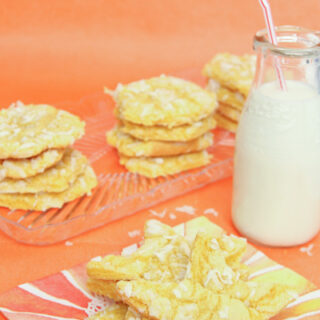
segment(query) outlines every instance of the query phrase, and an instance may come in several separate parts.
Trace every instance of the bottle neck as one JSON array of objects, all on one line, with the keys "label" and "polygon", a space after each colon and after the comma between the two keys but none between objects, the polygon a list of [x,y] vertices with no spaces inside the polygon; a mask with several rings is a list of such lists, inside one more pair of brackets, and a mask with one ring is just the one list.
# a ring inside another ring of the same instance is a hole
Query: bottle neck
[{"label": "bottle neck", "polygon": [[288,57],[284,56],[280,57],[267,47],[259,47],[257,50],[257,58],[256,71],[252,89],[257,89],[266,83],[273,82],[277,82],[280,89],[279,74],[277,68],[281,70],[285,83],[294,81],[295,82],[303,83],[318,92],[320,92],[320,58],[300,57]]}]

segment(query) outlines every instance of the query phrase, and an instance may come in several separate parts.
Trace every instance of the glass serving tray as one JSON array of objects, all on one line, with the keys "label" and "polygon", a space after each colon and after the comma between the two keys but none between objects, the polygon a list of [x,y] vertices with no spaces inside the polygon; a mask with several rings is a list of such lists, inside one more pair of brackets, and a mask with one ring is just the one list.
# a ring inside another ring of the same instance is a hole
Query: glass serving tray
[{"label": "glass serving tray", "polygon": [[62,241],[115,220],[123,218],[171,198],[181,195],[215,181],[231,176],[233,168],[234,137],[232,133],[218,129],[214,130],[215,144],[208,150],[213,156],[211,163],[207,166],[170,176],[150,179],[139,175],[128,172],[120,165],[117,152],[106,143],[105,132],[114,125],[115,121],[113,114],[113,103],[110,98],[103,94],[97,94],[85,98],[77,103],[64,103],[55,106],[77,114],[86,121],[86,135],[74,145],[79,150],[87,156],[97,175],[99,182],[97,188],[93,191],[91,196],[85,196],[68,203],[60,209],[51,209],[45,212],[0,209],[0,229],[14,239],[20,242],[37,245],[47,245]]}]

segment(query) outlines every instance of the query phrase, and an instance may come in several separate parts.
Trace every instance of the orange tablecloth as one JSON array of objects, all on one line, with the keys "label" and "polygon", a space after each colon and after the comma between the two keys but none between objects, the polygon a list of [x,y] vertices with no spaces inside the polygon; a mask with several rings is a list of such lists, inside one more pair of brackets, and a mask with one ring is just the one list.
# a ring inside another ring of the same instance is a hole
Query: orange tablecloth
[{"label": "orange tablecloth", "polygon": [[[263,27],[263,16],[256,0],[235,1],[231,0],[138,0],[105,1],[97,0],[44,1],[34,0],[5,1],[0,2],[0,89],[0,106],[5,106],[18,99],[27,102],[54,102],[77,99],[100,90],[105,85],[111,86],[120,81],[128,81],[156,74],[200,67],[216,52],[225,51],[240,53],[250,51],[253,32]],[[0,233],[0,293],[17,285],[58,271],[89,259],[94,256],[114,251],[139,239],[144,221],[153,215],[148,210],[72,239],[65,243],[44,247],[36,247],[19,244]],[[230,218],[231,194],[231,179],[226,179],[184,196],[167,202],[154,208],[157,212],[167,211],[163,220],[173,225],[194,217],[174,209],[188,204],[196,209],[195,215],[203,214],[205,209],[214,208],[219,214],[209,216],[212,220],[230,232],[236,232],[232,226]],[[302,274],[316,284],[320,286],[320,250],[318,238],[301,248],[283,249],[259,248],[270,257]],[[279,24],[296,24],[316,28],[320,4],[318,0],[299,1],[273,0],[274,20]]]}]

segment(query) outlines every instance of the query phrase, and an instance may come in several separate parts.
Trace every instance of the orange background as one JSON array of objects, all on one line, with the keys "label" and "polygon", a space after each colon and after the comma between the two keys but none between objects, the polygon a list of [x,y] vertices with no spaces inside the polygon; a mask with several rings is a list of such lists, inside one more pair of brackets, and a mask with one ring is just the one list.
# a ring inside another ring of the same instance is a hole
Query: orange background
[{"label": "orange background", "polygon": [[[200,68],[215,52],[228,51],[239,53],[251,51],[253,33],[264,26],[263,15],[257,0],[53,0],[0,0],[0,105],[5,106],[17,99],[27,102],[55,102],[64,99],[76,99],[100,90],[105,85],[113,86],[119,81],[125,82],[143,77],[190,68]],[[298,24],[308,27],[319,28],[320,0],[271,0],[276,24]]]},{"label": "orange background", "polygon": [[[125,82],[153,75],[189,69],[200,69],[214,53],[224,51],[242,53],[251,51],[253,33],[264,26],[263,16],[257,0],[100,0],[1,0],[0,5],[0,106],[5,106],[18,99],[27,102],[45,102],[52,103],[79,99],[84,96],[100,91],[104,85],[113,86],[119,81]],[[0,293],[23,282],[30,281],[87,260],[94,256],[114,251],[125,245],[136,241],[141,237],[129,238],[126,232],[142,228],[144,221],[152,215],[146,211],[127,219],[119,221],[71,240],[72,246],[61,244],[40,248],[18,244],[0,232]],[[230,221],[231,179],[226,179],[185,196],[168,202],[154,209],[160,211],[166,208],[177,215],[177,220],[163,219],[173,225],[193,217],[173,211],[176,206],[191,205],[197,208],[197,215],[207,208],[213,207],[221,214],[211,219],[230,231],[235,232]],[[319,29],[320,0],[272,0],[274,19],[277,24],[296,24]],[[320,286],[318,235],[313,251],[314,255],[306,260],[306,254],[296,249],[278,249],[262,248],[270,257],[285,265],[293,268]]]}]

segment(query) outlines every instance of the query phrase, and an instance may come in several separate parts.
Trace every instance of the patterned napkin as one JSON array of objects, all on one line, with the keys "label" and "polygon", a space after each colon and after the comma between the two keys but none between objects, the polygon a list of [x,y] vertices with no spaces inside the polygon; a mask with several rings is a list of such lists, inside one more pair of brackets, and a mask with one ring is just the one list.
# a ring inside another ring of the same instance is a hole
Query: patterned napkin
[{"label": "patterned napkin", "polygon": [[[41,320],[48,319],[65,320],[84,319],[96,312],[100,311],[109,305],[110,301],[105,298],[93,295],[86,289],[86,282],[87,278],[85,268],[86,263],[68,270],[64,270],[58,273],[43,279],[21,285],[11,290],[0,296],[0,310],[5,317],[10,320]],[[244,257],[244,263],[248,265],[250,272],[250,278],[274,280],[294,285],[298,289],[299,297],[291,303],[271,320],[320,320],[320,290],[316,288],[313,284],[298,274],[289,269],[282,266],[273,261],[249,244],[247,251]],[[206,224],[211,223],[205,217],[200,217],[174,227],[182,233],[196,233]],[[122,249],[128,252],[137,248],[138,244]],[[217,229],[221,228],[215,225]]]}]

